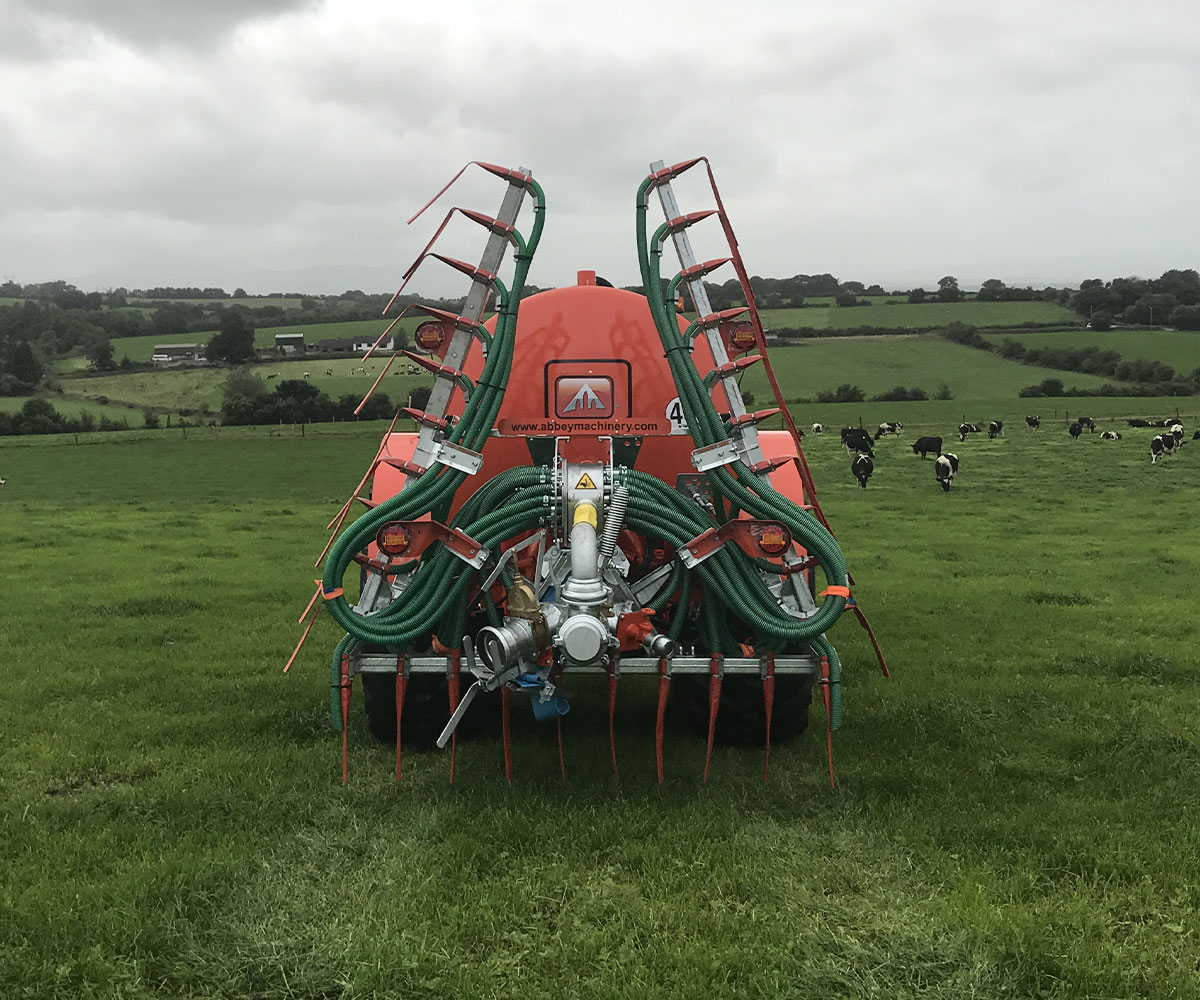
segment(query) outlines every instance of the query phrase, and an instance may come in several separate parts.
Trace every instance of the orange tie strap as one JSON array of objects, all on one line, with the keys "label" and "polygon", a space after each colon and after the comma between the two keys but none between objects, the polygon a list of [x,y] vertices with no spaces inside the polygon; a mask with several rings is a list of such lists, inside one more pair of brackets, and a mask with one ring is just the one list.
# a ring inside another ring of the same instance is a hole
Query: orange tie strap
[{"label": "orange tie strap", "polygon": [[325,588],[322,581],[318,579],[314,581],[321,590],[321,594],[325,600],[332,600],[342,596],[345,590],[341,587],[330,589]]},{"label": "orange tie strap", "polygon": [[827,595],[840,596],[844,597],[848,599],[850,596],[850,590],[847,586],[831,585],[817,595],[822,597]]}]

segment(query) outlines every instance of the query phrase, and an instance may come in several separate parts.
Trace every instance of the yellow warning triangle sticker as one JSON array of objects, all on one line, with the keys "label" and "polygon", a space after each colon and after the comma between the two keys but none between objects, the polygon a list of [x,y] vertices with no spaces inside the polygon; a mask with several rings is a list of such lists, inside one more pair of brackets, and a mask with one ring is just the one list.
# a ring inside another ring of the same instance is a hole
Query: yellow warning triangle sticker
[{"label": "yellow warning triangle sticker", "polygon": [[593,490],[597,488],[594,482],[588,473],[584,473],[576,484],[575,489],[584,489]]}]

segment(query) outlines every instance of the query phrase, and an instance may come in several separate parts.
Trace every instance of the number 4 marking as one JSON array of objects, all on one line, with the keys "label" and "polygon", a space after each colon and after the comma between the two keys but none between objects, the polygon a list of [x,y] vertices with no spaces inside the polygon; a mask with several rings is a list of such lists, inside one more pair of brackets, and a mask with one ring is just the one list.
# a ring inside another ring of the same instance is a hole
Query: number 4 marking
[{"label": "number 4 marking", "polygon": [[688,431],[688,424],[681,403],[680,398],[677,396],[667,404],[665,416],[672,424],[671,434],[686,434]]}]

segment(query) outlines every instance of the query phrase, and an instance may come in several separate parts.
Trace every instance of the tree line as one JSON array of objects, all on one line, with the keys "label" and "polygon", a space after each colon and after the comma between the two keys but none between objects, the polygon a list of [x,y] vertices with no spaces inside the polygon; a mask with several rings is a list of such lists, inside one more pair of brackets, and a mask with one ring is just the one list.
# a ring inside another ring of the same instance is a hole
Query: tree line
[{"label": "tree line", "polygon": [[272,392],[250,368],[239,368],[230,373],[224,385],[221,421],[223,425],[244,425],[313,423],[341,421],[387,419],[392,417],[399,405],[410,405],[417,409],[424,409],[430,393],[430,387],[422,386],[413,391],[407,401],[395,405],[383,392],[374,393],[357,416],[354,412],[362,398],[354,394],[346,394],[335,400],[306,380],[300,379],[281,380]]}]

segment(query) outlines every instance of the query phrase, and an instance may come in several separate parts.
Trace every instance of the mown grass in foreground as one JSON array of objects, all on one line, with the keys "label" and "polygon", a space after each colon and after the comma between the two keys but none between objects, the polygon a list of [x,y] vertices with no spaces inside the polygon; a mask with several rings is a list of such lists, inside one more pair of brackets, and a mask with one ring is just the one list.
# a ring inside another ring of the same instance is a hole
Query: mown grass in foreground
[{"label": "mown grass in foreground", "polygon": [[17,997],[288,996],[1190,997],[1198,995],[1197,676],[1194,590],[1200,543],[1185,529],[1200,476],[1200,450],[1151,468],[1139,441],[1075,443],[1011,427],[1004,438],[963,443],[958,486],[944,495],[904,441],[881,441],[870,488],[858,490],[836,438],[807,442],[821,494],[896,676],[882,680],[858,625],[845,618],[832,635],[847,663],[846,724],[834,743],[839,789],[828,789],[820,729],[773,753],[771,782],[760,784],[761,754],[747,749],[718,752],[709,786],[698,783],[704,747],[683,733],[668,738],[666,785],[653,783],[651,693],[621,686],[619,782],[609,776],[602,693],[584,685],[567,721],[569,782],[560,785],[552,742],[518,710],[517,783],[506,786],[497,744],[464,746],[454,787],[441,754],[408,754],[404,784],[391,781],[392,752],[371,742],[357,713],[350,736],[352,785],[341,788],[336,735],[328,728],[325,654],[336,633],[325,619],[292,675],[281,677],[326,521],[375,449],[375,437],[162,439],[115,445],[0,448],[8,483],[0,495],[5,591],[0,646],[9,686],[0,708],[5,764],[0,792],[0,994]]}]

